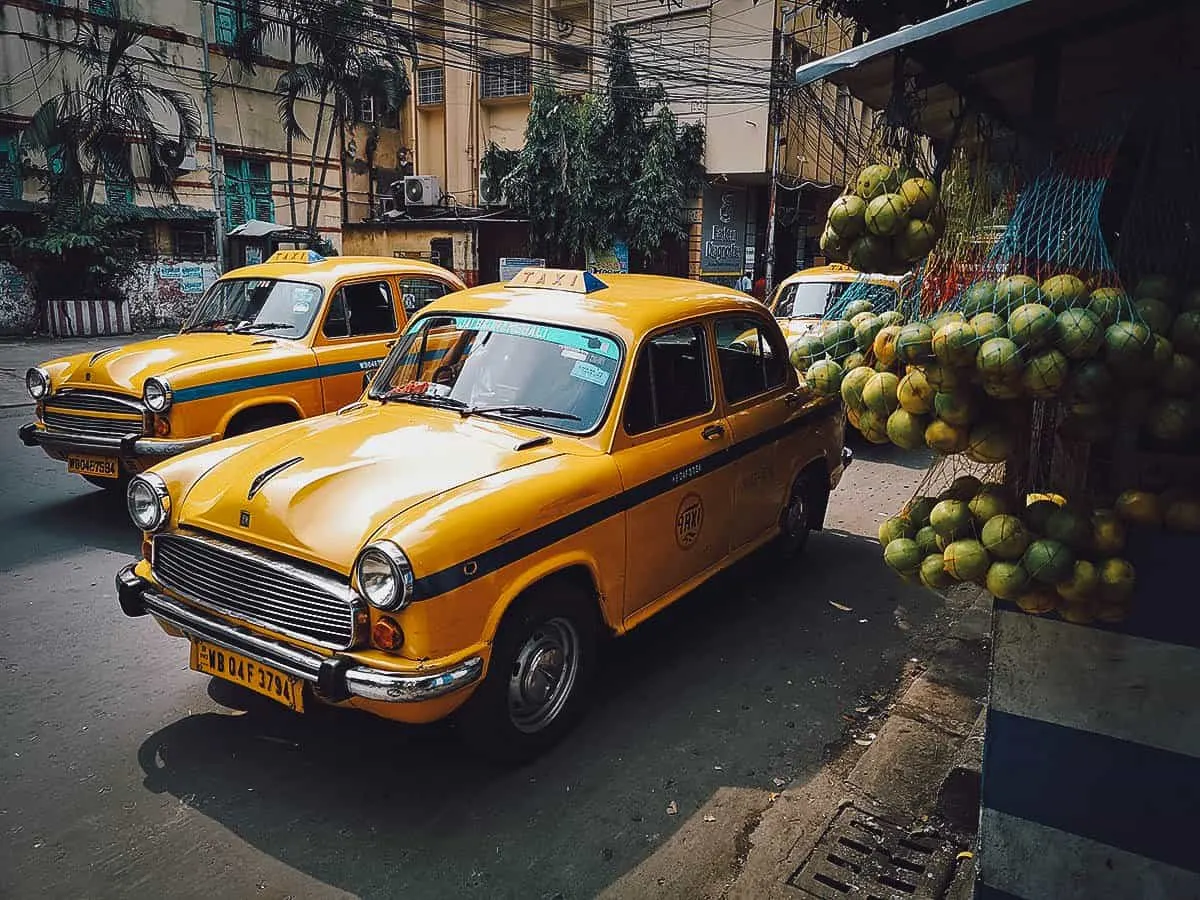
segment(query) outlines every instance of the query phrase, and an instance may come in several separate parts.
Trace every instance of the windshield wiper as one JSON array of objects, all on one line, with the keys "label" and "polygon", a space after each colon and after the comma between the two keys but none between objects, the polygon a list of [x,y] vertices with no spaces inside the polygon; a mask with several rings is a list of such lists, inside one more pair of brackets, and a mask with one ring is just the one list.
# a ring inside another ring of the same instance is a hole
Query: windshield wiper
[{"label": "windshield wiper", "polygon": [[271,322],[254,322],[243,325],[239,325],[231,330],[235,333],[246,333],[252,331],[264,330],[280,328],[286,328],[291,329],[295,327],[293,323]]},{"label": "windshield wiper", "polygon": [[202,329],[212,328],[216,326],[227,326],[233,323],[233,319],[226,317],[214,318],[202,321],[189,326],[183,329],[184,333],[192,332]]},{"label": "windshield wiper", "polygon": [[580,417],[574,414],[538,406],[526,405],[464,406],[460,413],[464,418],[470,415],[481,414],[493,414],[505,416],[528,416],[576,421],[582,421]]},{"label": "windshield wiper", "polygon": [[450,407],[459,410],[467,409],[467,404],[462,401],[449,397],[432,394],[407,392],[394,388],[379,395],[378,399],[384,403],[391,401],[404,402],[424,405]]}]

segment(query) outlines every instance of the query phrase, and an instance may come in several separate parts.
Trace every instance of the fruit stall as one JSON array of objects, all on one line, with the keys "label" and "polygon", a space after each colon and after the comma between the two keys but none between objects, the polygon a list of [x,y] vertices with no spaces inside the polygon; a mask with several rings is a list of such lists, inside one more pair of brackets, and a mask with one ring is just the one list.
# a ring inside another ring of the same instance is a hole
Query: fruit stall
[{"label": "fruit stall", "polygon": [[992,658],[984,754],[976,897],[989,898],[1200,897],[1200,863],[1190,819],[1200,802],[1200,614],[1191,566],[1200,556],[1200,123],[1200,101],[1179,86],[1200,84],[1200,11],[1195,4],[1156,0],[981,0],[797,69],[798,86],[833,79],[880,112],[868,162],[829,211],[821,247],[859,269],[911,273],[894,308],[882,308],[849,288],[818,331],[792,343],[792,360],[816,395],[841,395],[851,424],[867,442],[934,451],[937,457],[914,496],[879,528],[880,553],[897,576],[935,591],[981,589],[994,599]]}]

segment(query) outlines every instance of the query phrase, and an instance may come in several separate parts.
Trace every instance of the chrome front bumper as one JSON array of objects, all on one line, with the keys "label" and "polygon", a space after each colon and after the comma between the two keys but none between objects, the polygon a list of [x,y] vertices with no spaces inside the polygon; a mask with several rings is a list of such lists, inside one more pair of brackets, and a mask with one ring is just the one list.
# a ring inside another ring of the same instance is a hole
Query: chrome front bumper
[{"label": "chrome front bumper", "polygon": [[431,700],[476,683],[483,673],[483,659],[472,657],[447,670],[433,673],[409,674],[367,667],[346,656],[339,655],[325,656],[263,636],[176,601],[134,573],[132,564],[118,572],[116,583],[120,606],[126,615],[133,617],[148,614],[190,636],[235,652],[309,682],[320,697],[331,702],[340,702],[353,697],[392,703],[409,703]]},{"label": "chrome front bumper", "polygon": [[210,436],[175,440],[147,438],[132,434],[119,437],[100,436],[60,430],[49,431],[32,422],[20,427],[18,434],[23,444],[30,447],[37,446],[65,452],[99,453],[103,455],[114,455],[124,458],[173,456],[213,442],[214,438]]}]

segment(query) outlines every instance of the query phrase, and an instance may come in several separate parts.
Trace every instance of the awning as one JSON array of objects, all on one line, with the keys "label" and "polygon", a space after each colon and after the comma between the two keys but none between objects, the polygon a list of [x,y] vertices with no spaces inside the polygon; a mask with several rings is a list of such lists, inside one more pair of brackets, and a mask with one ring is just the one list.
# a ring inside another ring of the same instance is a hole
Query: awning
[{"label": "awning", "polygon": [[1020,133],[1042,132],[1041,123],[1053,122],[1058,129],[1082,128],[1118,118],[1123,111],[1135,111],[1144,96],[1161,100],[1200,77],[1200,57],[1192,51],[1200,41],[1200,3],[1186,0],[980,0],[965,7],[798,68],[795,74],[797,84],[806,86],[822,79],[847,86],[853,95],[875,110],[887,107],[899,82],[916,94],[911,125],[935,139],[949,137],[964,106]]},{"label": "awning", "polygon": [[251,219],[229,230],[227,236],[231,238],[260,238],[281,232],[293,231],[292,226],[284,225],[255,219]]}]

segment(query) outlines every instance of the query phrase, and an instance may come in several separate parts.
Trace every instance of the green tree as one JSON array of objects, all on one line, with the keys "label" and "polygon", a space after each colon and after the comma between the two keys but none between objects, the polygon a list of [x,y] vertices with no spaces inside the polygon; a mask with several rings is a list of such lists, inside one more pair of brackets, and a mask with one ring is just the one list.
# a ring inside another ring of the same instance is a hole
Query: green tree
[{"label": "green tree", "polygon": [[[381,99],[384,108],[376,114],[395,113],[402,108],[412,89],[405,65],[406,55],[416,65],[416,43],[412,33],[369,15],[364,0],[320,0],[306,3],[286,2],[292,61],[276,82],[279,116],[287,138],[289,166],[295,139],[310,140],[306,196],[308,213],[307,229],[315,235],[322,205],[325,199],[329,160],[333,152],[334,140],[348,125],[346,109],[357,109],[365,96]],[[317,112],[312,135],[306,134],[298,111],[304,101],[317,101]]]},{"label": "green tree", "polygon": [[608,36],[608,77],[604,93],[577,98],[559,91],[553,83],[539,83],[535,89],[522,150],[513,152],[490,146],[482,159],[485,170],[507,187],[511,205],[529,217],[531,248],[559,264],[578,265],[587,249],[602,250],[623,237],[636,261],[644,267],[660,254],[665,243],[687,237],[679,213],[702,188],[704,131],[700,125],[680,126],[666,104],[667,98],[661,85],[642,86],[632,61],[629,40],[623,28],[615,27]]},{"label": "green tree", "polygon": [[137,179],[152,192],[175,199],[174,180],[177,174],[167,155],[170,144],[184,144],[200,134],[200,115],[190,96],[166,83],[165,64],[154,48],[144,41],[150,26],[116,12],[105,25],[95,26],[82,21],[70,48],[78,62],[77,74],[62,81],[60,90],[41,104],[22,133],[22,147],[44,154],[47,163],[42,178],[50,202],[38,213],[38,227],[24,232],[9,225],[7,233],[19,265],[31,274],[40,300],[58,296],[114,296],[136,253],[138,229],[132,225],[129,213],[95,204],[95,187],[100,180],[133,185]]}]

